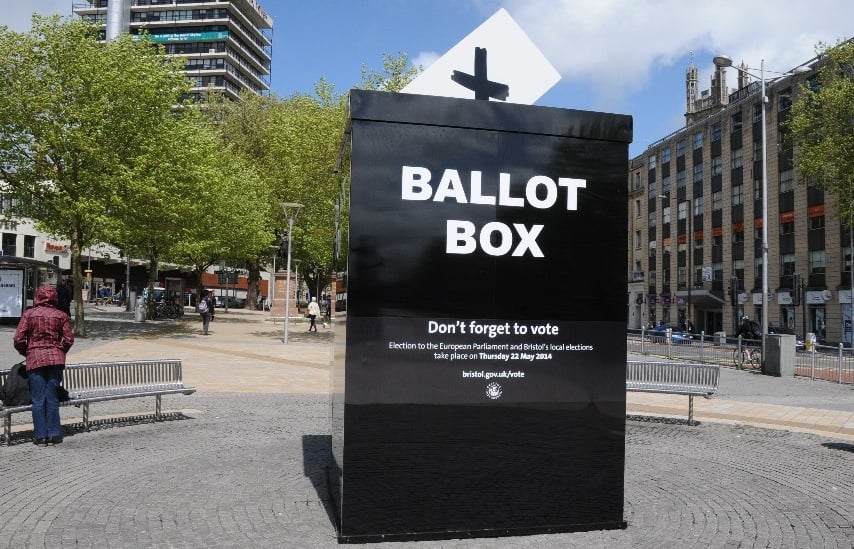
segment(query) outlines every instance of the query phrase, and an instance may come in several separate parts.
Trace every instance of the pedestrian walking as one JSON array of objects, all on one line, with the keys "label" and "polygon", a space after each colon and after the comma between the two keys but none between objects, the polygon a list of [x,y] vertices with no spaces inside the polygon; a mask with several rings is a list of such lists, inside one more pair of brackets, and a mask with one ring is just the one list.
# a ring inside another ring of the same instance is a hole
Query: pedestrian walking
[{"label": "pedestrian walking", "polygon": [[58,303],[58,308],[70,316],[70,305],[73,299],[71,284],[67,281],[63,279],[60,279],[57,289]]},{"label": "pedestrian walking", "polygon": [[312,296],[312,299],[308,306],[308,312],[310,320],[310,326],[308,331],[313,331],[317,332],[316,320],[320,313],[320,308],[317,302],[317,298]]},{"label": "pedestrian walking", "polygon": [[208,290],[203,290],[198,305],[198,309],[201,316],[203,327],[203,335],[209,335],[209,323],[213,320],[215,304]]},{"label": "pedestrian walking", "polygon": [[23,313],[13,337],[13,343],[16,350],[26,358],[26,367],[32,403],[32,413],[34,432],[34,444],[39,445],[54,445],[62,442],[58,395],[57,389],[61,383],[67,353],[74,343],[74,337],[68,314],[60,310],[56,288],[50,285],[43,285],[36,290],[33,307]]}]

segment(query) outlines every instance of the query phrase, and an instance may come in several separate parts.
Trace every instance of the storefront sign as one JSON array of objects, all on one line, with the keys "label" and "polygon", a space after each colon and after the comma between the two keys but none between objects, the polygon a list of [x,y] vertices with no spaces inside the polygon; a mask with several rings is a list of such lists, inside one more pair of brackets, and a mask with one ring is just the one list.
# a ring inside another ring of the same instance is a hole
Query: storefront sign
[{"label": "storefront sign", "polygon": [[52,243],[46,241],[44,246],[44,250],[46,253],[53,254],[60,253],[64,254],[69,252],[69,245],[67,244]]}]

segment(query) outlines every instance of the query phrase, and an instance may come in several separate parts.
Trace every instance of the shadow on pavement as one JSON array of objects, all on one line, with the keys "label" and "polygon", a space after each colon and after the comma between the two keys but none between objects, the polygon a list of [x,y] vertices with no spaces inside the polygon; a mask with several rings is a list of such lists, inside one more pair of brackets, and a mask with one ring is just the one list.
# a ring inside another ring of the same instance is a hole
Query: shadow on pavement
[{"label": "shadow on pavement", "polygon": [[[118,417],[90,420],[88,432],[82,422],[70,423],[61,425],[63,438],[71,437],[77,434],[95,431],[153,423],[157,422],[154,414],[133,415]],[[33,430],[26,430],[12,433],[8,446],[33,443]],[[163,412],[161,416],[161,422],[187,420],[196,419],[181,412]]]},{"label": "shadow on pavement", "polygon": [[331,435],[302,435],[303,455],[303,467],[305,476],[310,479],[332,525],[337,531],[337,517],[330,497],[328,479],[328,465],[331,455]]},{"label": "shadow on pavement", "polygon": [[854,444],[833,442],[831,443],[822,443],[822,447],[823,446],[830,449],[843,451],[851,453],[854,453]]}]

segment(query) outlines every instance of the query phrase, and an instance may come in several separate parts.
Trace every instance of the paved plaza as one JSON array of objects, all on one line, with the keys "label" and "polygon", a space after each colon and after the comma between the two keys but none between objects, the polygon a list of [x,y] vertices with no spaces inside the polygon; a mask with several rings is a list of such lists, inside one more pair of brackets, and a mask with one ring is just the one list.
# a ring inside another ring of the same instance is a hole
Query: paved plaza
[{"label": "paved plaza", "polygon": [[[185,383],[198,388],[196,394],[163,396],[165,422],[153,423],[153,397],[92,404],[93,429],[82,432],[80,408],[62,408],[65,442],[54,447],[34,447],[29,413],[14,416],[12,445],[0,449],[5,458],[0,466],[0,548],[59,547],[176,548],[319,548],[337,546],[324,472],[330,429],[328,387],[332,352],[332,331],[309,333],[301,322],[289,327],[290,345],[282,345],[283,324],[267,321],[267,313],[239,310],[219,311],[209,336],[202,336],[198,315],[189,314],[186,320],[136,323],[131,314],[110,307],[88,310],[90,337],[79,341],[69,354],[69,362],[177,357],[183,361]],[[723,368],[719,394],[711,399],[695,399],[698,426],[686,426],[687,397],[629,393],[626,435],[625,530],[486,539],[456,540],[368,545],[383,547],[537,548],[544,547],[847,547],[854,547],[854,390],[851,386],[801,379],[779,379]],[[0,366],[7,367],[18,360],[10,345],[13,326],[0,326]]]}]

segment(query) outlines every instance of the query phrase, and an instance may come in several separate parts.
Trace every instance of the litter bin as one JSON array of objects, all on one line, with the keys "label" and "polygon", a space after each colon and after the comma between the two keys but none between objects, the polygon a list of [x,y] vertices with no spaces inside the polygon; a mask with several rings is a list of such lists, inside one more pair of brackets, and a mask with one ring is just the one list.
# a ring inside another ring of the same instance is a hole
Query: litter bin
[{"label": "litter bin", "polygon": [[136,298],[135,321],[138,322],[145,322],[145,299],[142,295]]},{"label": "litter bin", "polygon": [[720,331],[714,333],[714,341],[719,345],[726,345],[727,341],[726,340],[726,332]]}]

